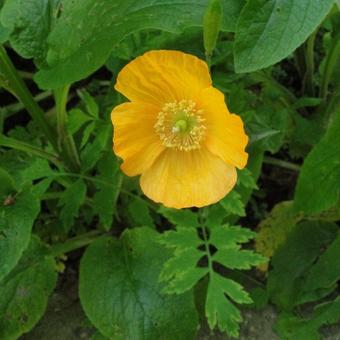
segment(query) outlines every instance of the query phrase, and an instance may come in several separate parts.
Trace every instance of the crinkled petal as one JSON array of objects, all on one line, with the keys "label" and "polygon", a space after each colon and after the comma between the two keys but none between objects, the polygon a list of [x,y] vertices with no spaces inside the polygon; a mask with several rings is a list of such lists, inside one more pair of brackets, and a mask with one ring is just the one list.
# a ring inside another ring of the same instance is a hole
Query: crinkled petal
[{"label": "crinkled petal", "polygon": [[234,114],[230,114],[224,100],[224,95],[218,90],[212,87],[203,90],[199,98],[199,105],[203,110],[206,121],[207,132],[205,142],[207,147],[211,152],[220,157],[226,162],[232,164],[238,168],[241,169],[245,167],[248,159],[248,155],[245,151],[245,148],[248,142],[248,137],[245,133],[243,123],[240,117]]},{"label": "crinkled petal", "polygon": [[125,66],[118,75],[115,89],[132,101],[141,101],[155,104],[163,106],[165,103],[183,100],[196,98],[199,92],[211,85],[211,79],[208,68],[206,63],[194,56],[179,51],[159,50],[148,52],[132,61]]},{"label": "crinkled petal", "polygon": [[154,201],[163,203],[165,206],[175,208],[200,207],[215,203],[224,197],[234,186],[236,182],[237,176],[235,167],[224,162],[223,160],[209,152],[205,147],[194,151],[187,152],[170,149],[165,150],[155,161],[147,171],[142,174],[140,182],[142,190],[148,197]]},{"label": "crinkled petal", "polygon": [[157,112],[159,112],[159,108],[153,105],[135,102],[137,103],[124,103],[114,108],[111,114],[111,117],[114,128],[113,148],[115,153],[123,159],[123,163],[121,168],[126,175],[133,176],[140,174],[149,168],[164,149],[164,147],[161,143],[159,137],[156,133],[154,127],[157,117]]}]

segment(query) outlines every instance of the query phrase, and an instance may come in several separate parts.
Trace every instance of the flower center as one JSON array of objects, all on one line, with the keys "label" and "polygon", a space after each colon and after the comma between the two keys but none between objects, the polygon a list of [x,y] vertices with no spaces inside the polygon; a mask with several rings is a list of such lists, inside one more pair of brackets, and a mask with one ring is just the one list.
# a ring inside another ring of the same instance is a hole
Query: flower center
[{"label": "flower center", "polygon": [[201,143],[205,135],[206,128],[203,124],[204,120],[201,116],[202,114],[202,110],[197,110],[195,102],[191,100],[182,100],[177,102],[167,103],[158,114],[158,118],[154,127],[162,142],[166,147],[173,148],[180,150],[188,151],[200,148]]}]

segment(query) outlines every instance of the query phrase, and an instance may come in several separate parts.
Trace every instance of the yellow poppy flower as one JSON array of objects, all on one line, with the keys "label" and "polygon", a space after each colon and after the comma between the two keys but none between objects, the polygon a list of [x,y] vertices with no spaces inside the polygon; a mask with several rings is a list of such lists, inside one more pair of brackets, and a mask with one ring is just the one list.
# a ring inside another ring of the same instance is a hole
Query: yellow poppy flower
[{"label": "yellow poppy flower", "polygon": [[246,165],[248,156],[245,150],[248,140],[244,130],[242,121],[239,116],[229,113],[222,93],[213,87],[207,64],[194,56],[177,51],[158,50],[148,52],[127,64],[118,75],[115,89],[131,100],[114,108],[111,115],[114,131],[113,147],[115,153],[123,159],[121,169],[128,176],[141,175],[140,182],[142,190],[146,196],[155,201],[174,208],[201,207],[217,202],[230,192],[236,182],[237,177],[236,168],[242,169]]}]

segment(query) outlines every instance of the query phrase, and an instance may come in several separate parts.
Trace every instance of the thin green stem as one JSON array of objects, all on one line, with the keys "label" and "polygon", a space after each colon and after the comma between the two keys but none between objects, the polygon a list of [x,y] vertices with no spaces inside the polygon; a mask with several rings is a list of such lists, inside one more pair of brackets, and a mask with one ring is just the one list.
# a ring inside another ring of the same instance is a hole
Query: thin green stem
[{"label": "thin green stem", "polygon": [[35,155],[43,158],[46,159],[54,164],[58,167],[62,167],[62,164],[58,158],[57,155],[52,154],[43,150],[38,147],[35,146],[28,143],[23,142],[0,134],[0,146],[6,147],[25,152],[29,154]]},{"label": "thin green stem", "polygon": [[333,42],[329,52],[326,59],[325,66],[322,79],[321,78],[321,83],[320,87],[319,96],[320,97],[325,99],[327,97],[328,93],[329,83],[340,54],[340,34],[339,34],[333,38]]},{"label": "thin green stem", "polygon": [[269,156],[265,156],[264,159],[264,163],[265,163],[278,166],[284,168],[291,170],[298,171],[302,170],[301,169],[301,166],[296,164],[291,163],[286,161],[274,158]]},{"label": "thin green stem", "polygon": [[148,205],[150,209],[156,211],[154,212],[158,212],[158,209],[154,206],[145,200],[141,197],[122,188],[120,183],[117,184],[119,185],[113,185],[109,182],[91,177],[84,175],[76,173],[57,173],[56,172],[55,177],[59,176],[74,177],[79,178],[90,181],[91,182],[101,184],[112,188],[113,189],[118,189],[116,193],[122,193],[126,195],[142,201]]},{"label": "thin green stem", "polygon": [[303,86],[303,92],[305,92],[310,96],[314,96],[314,85],[313,81],[314,71],[314,50],[315,38],[318,30],[315,30],[308,39],[307,42],[305,52],[305,56],[306,72],[304,77]]},{"label": "thin green stem", "polygon": [[59,244],[53,245],[48,252],[48,255],[55,257],[57,257],[63,254],[73,251],[77,249],[82,248],[88,245],[99,238],[104,236],[108,234],[104,234],[100,231],[96,230],[93,231],[92,231],[76,237],[68,239],[66,242]]},{"label": "thin green stem", "polygon": [[57,120],[58,142],[58,146],[61,151],[61,155],[69,169],[73,171],[79,171],[80,167],[80,162],[79,157],[73,138],[69,133],[66,126],[67,120],[67,113],[66,108],[68,95],[70,86],[67,85],[54,91],[55,96],[56,106]]},{"label": "thin green stem", "polygon": [[13,93],[23,104],[31,116],[37,123],[40,126],[49,142],[50,142],[56,152],[58,152],[57,141],[55,134],[52,128],[48,123],[45,116],[43,111],[35,101],[32,95],[9,58],[5,49],[1,44],[0,47],[0,69],[1,83],[4,84],[5,88]]}]

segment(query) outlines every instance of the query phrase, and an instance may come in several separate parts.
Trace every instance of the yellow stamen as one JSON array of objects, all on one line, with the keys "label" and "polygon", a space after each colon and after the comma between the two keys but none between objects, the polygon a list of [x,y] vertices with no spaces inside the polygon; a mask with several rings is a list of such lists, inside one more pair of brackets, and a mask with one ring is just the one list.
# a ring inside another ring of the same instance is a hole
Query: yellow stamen
[{"label": "yellow stamen", "polygon": [[191,100],[182,100],[182,101],[165,104],[161,112],[158,113],[158,118],[155,127],[156,131],[165,147],[174,148],[183,151],[188,151],[200,148],[201,143],[204,138],[206,128],[203,124],[204,120],[201,116],[202,114],[202,110],[197,110],[195,102]]}]

